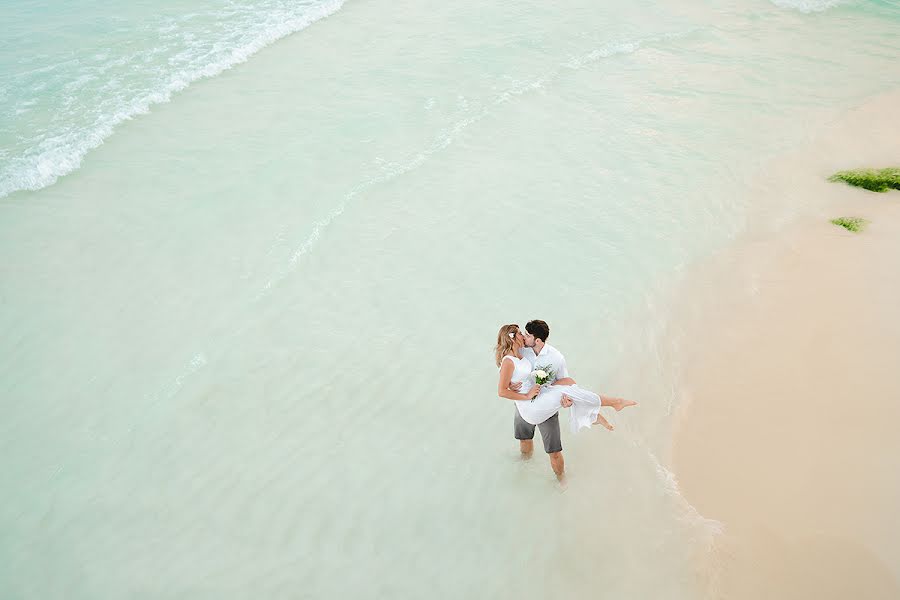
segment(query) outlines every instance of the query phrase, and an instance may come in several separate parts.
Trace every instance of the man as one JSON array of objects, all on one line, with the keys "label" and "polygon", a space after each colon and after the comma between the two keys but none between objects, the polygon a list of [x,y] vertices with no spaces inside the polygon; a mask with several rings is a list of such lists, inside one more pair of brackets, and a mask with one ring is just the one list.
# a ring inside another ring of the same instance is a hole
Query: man
[{"label": "man", "polygon": [[[564,356],[558,350],[546,343],[549,333],[549,326],[543,320],[532,320],[527,323],[525,328],[528,334],[525,338],[526,347],[523,351],[523,357],[530,361],[533,369],[544,367],[553,371],[556,378],[553,385],[574,385],[575,381],[569,377]],[[514,426],[515,437],[520,441],[520,450],[523,457],[530,458],[533,453],[533,442],[535,427],[540,429],[545,451],[548,455],[552,469],[561,482],[564,478],[565,465],[562,450],[558,412],[537,426],[527,423],[516,410]],[[509,386],[514,391],[518,391],[522,383],[514,383]],[[569,406],[572,401],[564,402],[564,406]]]},{"label": "man", "polygon": [[[552,385],[576,385],[576,381],[569,374],[564,356],[555,348],[547,343],[550,331],[547,323],[542,320],[531,320],[526,325],[525,347],[522,351],[522,357],[530,361],[533,370],[540,369],[552,374]],[[540,429],[545,450],[549,457],[552,469],[561,482],[564,478],[564,461],[562,450],[558,411],[551,417],[536,426]],[[515,436],[520,442],[520,450],[524,458],[530,458],[533,452],[533,441],[535,425],[528,424],[516,410],[514,428]],[[635,406],[637,402],[597,394],[601,400],[601,406],[613,407],[617,411],[629,406]],[[613,431],[613,426],[601,415],[597,415],[597,423]],[[561,406],[567,408],[573,405],[571,400],[563,394]],[[517,393],[522,383],[511,383],[509,388]]]}]

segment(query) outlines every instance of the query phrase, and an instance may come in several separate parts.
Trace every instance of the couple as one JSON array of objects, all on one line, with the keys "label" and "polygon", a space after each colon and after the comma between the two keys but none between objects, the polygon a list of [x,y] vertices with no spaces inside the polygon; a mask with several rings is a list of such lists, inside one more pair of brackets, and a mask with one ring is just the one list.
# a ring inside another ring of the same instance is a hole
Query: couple
[{"label": "couple", "polygon": [[560,407],[569,408],[570,426],[573,434],[582,428],[598,424],[610,430],[614,428],[600,413],[600,406],[611,406],[618,411],[625,407],[635,405],[633,401],[599,395],[579,387],[569,375],[564,357],[558,350],[546,343],[549,336],[549,326],[543,320],[533,320],[526,323],[525,333],[515,324],[504,325],[499,329],[495,357],[499,372],[498,396],[515,401],[517,410],[514,429],[523,457],[531,457],[535,426],[540,429],[545,450],[549,456],[552,469],[560,480],[565,476],[558,413]]}]

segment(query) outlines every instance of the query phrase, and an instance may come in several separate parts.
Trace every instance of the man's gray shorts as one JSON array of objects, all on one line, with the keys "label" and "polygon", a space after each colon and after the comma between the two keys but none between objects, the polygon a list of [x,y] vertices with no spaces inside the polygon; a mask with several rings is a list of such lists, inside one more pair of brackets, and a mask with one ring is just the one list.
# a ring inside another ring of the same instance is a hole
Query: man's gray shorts
[{"label": "man's gray shorts", "polygon": [[549,454],[562,451],[559,418],[558,413],[536,426],[531,424],[524,420],[516,409],[514,428],[515,438],[519,440],[533,440],[536,427],[540,430],[545,452]]}]

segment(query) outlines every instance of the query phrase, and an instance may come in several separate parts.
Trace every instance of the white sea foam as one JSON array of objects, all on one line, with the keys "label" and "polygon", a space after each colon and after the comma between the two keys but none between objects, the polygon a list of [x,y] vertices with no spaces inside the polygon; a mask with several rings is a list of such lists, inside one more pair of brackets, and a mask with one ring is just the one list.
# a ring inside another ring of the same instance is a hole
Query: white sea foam
[{"label": "white sea foam", "polygon": [[846,3],[846,0],[771,0],[772,4],[780,8],[793,9],[804,13],[821,12],[826,10]]},{"label": "white sea foam", "polygon": [[208,357],[202,352],[197,352],[191,359],[182,369],[180,373],[167,383],[152,396],[147,396],[148,405],[152,405],[157,403],[166,401],[174,397],[190,377],[208,364]]},{"label": "white sea foam", "polygon": [[[508,88],[496,94],[488,104],[480,107],[471,107],[464,97],[458,97],[460,107],[467,112],[465,116],[437,134],[429,147],[405,160],[396,162],[382,161],[381,172],[378,176],[368,178],[345,195],[341,203],[324,218],[313,224],[312,230],[295,249],[286,265],[267,281],[255,298],[260,299],[295,269],[301,257],[308,253],[320,239],[324,231],[338,217],[344,213],[349,203],[372,186],[389,181],[419,167],[437,152],[449,146],[464,129],[488,115],[494,109],[521,96],[540,89],[546,84],[558,78],[566,69],[578,69],[602,59],[635,52],[647,44],[678,38],[692,33],[692,30],[652,36],[634,40],[628,40],[606,44],[584,55],[572,58],[555,69],[543,75],[523,80],[513,80]],[[429,99],[424,109],[431,110],[433,99]]]},{"label": "white sea foam", "polygon": [[686,519],[701,532],[704,542],[711,544],[716,537],[724,533],[725,527],[723,523],[717,520],[703,516],[681,493],[677,480],[673,472],[663,466],[654,453],[645,448],[649,459],[653,464],[660,482],[668,495],[674,499],[680,506]]},{"label": "white sea foam", "polygon": [[618,55],[631,54],[639,50],[646,45],[683,37],[697,31],[693,28],[688,30],[644,37],[639,39],[610,42],[583,55],[573,57],[562,66],[572,69],[578,69],[596,61]]},{"label": "white sea foam", "polygon": [[[173,95],[200,79],[213,77],[245,61],[259,50],[336,12],[343,6],[343,0],[322,0],[314,4],[286,6],[279,2],[261,4],[205,16],[216,25],[205,24],[205,37],[189,29],[194,15],[155,25],[158,46],[146,51],[122,56],[110,61],[107,54],[99,53],[83,60],[66,61],[21,72],[0,82],[12,88],[27,88],[13,106],[11,114],[27,116],[36,98],[43,97],[47,82],[36,78],[53,71],[64,94],[48,110],[52,115],[50,126],[24,131],[10,130],[11,136],[24,141],[24,145],[4,158],[4,164],[0,164],[0,199],[18,190],[36,190],[53,184],[61,177],[77,169],[88,152],[102,144],[122,122],[149,111],[153,105],[170,101]],[[130,80],[131,74],[141,74],[149,69],[152,76],[147,80]]]}]

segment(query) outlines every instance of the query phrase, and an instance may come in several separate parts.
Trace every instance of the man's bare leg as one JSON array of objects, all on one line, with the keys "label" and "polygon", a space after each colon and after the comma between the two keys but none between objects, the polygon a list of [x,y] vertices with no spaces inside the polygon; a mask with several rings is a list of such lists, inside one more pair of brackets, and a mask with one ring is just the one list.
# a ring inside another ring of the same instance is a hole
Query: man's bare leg
[{"label": "man's bare leg", "polygon": [[524,460],[528,460],[532,457],[533,451],[533,440],[520,440],[520,448],[521,458]]},{"label": "man's bare leg", "polygon": [[558,480],[561,482],[565,479],[565,468],[563,455],[561,451],[548,454],[552,470],[553,470]]},{"label": "man's bare leg", "polygon": [[637,405],[637,401],[627,400],[621,398],[604,396],[600,395],[601,402],[601,406],[608,406],[612,407],[617,411],[619,411],[626,407]]}]

